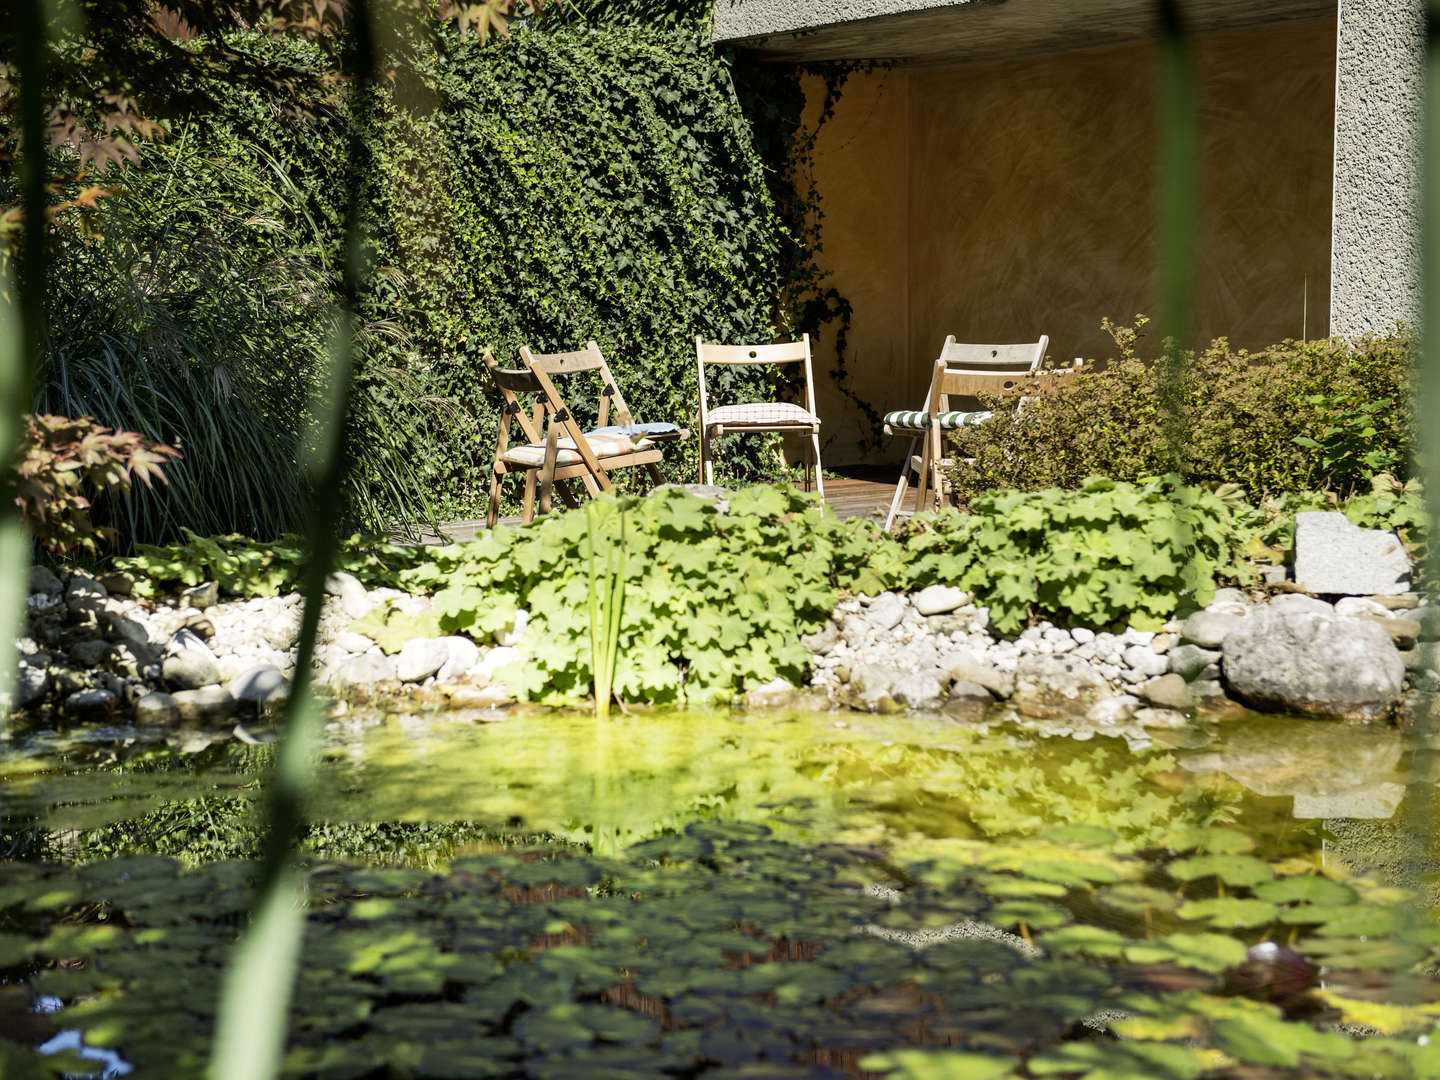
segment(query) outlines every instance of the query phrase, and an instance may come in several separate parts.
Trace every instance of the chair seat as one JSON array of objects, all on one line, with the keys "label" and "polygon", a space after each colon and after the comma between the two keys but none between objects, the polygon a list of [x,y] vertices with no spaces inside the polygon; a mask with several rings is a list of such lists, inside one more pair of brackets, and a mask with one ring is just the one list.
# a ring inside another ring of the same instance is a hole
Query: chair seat
[{"label": "chair seat", "polygon": [[767,426],[778,424],[811,425],[819,426],[820,420],[815,415],[797,405],[786,403],[748,403],[724,406],[710,411],[706,414],[704,421],[707,428],[721,426],[728,427]]},{"label": "chair seat", "polygon": [[[649,445],[650,440],[645,438],[637,439],[605,428],[585,433],[585,439],[596,458],[601,459],[628,454]],[[543,466],[546,447],[542,444],[527,444],[507,449],[500,459],[506,463],[526,468],[539,468]],[[582,458],[573,439],[567,437],[557,440],[556,466],[561,467],[580,463]]]},{"label": "chair seat", "polygon": [[[922,434],[929,430],[930,422],[929,412],[922,410],[901,410],[888,413],[883,417],[886,434],[913,435]],[[989,411],[948,411],[937,413],[940,429],[947,431],[980,424],[991,418],[993,413]]]}]

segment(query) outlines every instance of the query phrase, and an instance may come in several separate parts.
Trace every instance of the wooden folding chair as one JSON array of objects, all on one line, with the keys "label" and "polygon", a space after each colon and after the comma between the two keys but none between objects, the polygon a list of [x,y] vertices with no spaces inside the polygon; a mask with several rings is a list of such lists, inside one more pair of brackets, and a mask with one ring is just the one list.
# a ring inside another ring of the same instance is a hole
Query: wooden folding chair
[{"label": "wooden folding chair", "polygon": [[[580,461],[579,453],[571,451],[561,453],[558,443],[558,430],[546,440],[541,435],[545,412],[544,391],[539,381],[528,368],[515,370],[501,368],[487,349],[482,357],[489,377],[504,401],[500,419],[497,442],[490,483],[486,527],[494,528],[498,520],[500,490],[505,476],[521,472],[525,479],[522,523],[532,522],[535,513],[537,476],[548,471],[550,482],[543,485],[541,512],[548,512],[551,488],[558,472],[562,480],[585,473],[575,471],[575,464]],[[524,441],[513,447],[510,443],[512,423],[518,423]],[[579,504],[566,487],[561,486],[561,498],[572,507]],[[531,415],[527,416],[527,406],[519,398],[519,394],[534,395]]]},{"label": "wooden folding chair", "polygon": [[[690,431],[669,422],[637,423],[633,416],[595,340],[589,340],[583,350],[563,353],[539,354],[522,345],[520,354],[540,390],[548,422],[546,448],[554,441],[557,453],[555,468],[548,474],[541,469],[541,512],[548,512],[548,483],[579,476],[591,496],[614,486],[608,474],[619,469],[643,466],[655,484],[665,483],[657,465],[664,458],[657,443],[687,440]],[[596,371],[600,380],[596,428],[583,432],[556,385],[555,378]]]},{"label": "wooden folding chair", "polygon": [[887,530],[892,526],[905,495],[912,471],[917,476],[916,510],[924,509],[927,492],[933,494],[937,510],[942,503],[944,494],[942,435],[950,431],[990,419],[989,411],[963,411],[952,408],[951,396],[974,397],[1014,389],[1038,370],[1048,345],[1048,336],[1042,334],[1037,342],[1005,345],[961,344],[948,334],[937,361],[923,408],[917,411],[904,410],[888,413],[883,420],[886,435],[909,436],[910,440],[885,525]]},{"label": "wooden folding chair", "polygon": [[[767,345],[725,345],[704,343],[701,335],[696,337],[697,364],[699,373],[701,483],[713,484],[712,439],[728,433],[793,432],[809,435],[812,449],[815,484],[823,497],[819,438],[820,422],[816,411],[809,337],[805,333],[801,341]],[[705,373],[706,365],[777,364],[803,362],[806,405],[802,407],[791,403],[775,402],[733,404],[709,410]],[[809,489],[808,475],[804,486]]]}]

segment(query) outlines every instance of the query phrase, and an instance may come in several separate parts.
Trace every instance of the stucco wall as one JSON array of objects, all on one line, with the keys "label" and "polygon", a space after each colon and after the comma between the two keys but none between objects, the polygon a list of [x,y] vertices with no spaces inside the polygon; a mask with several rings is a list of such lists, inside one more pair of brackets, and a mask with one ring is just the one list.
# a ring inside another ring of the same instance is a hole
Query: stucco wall
[{"label": "stucco wall", "polygon": [[1336,93],[1332,324],[1335,333],[1349,336],[1386,329],[1398,321],[1420,326],[1420,258],[1418,233],[1423,94],[1424,9],[1421,0],[1341,0]]},{"label": "stucco wall", "polygon": [[[836,287],[854,301],[853,386],[881,410],[920,407],[929,367],[947,332],[969,341],[1022,341],[1049,333],[1053,358],[1108,356],[1113,349],[1098,325],[1102,315],[1125,321],[1138,312],[1155,313],[1154,157],[1155,149],[1154,47],[1148,41],[1127,46],[1011,62],[889,71],[853,77],[817,147],[816,170],[826,214],[823,261]],[[1201,246],[1195,306],[1197,339],[1223,335],[1247,347],[1326,330],[1328,314],[1335,23],[1323,21],[1201,36],[1196,40],[1202,123]],[[827,425],[836,437],[833,462],[858,461],[852,409]],[[833,355],[824,341],[818,353],[822,386]],[[892,444],[868,460],[885,460],[899,454]],[[898,205],[904,206],[904,229],[895,224]]]}]

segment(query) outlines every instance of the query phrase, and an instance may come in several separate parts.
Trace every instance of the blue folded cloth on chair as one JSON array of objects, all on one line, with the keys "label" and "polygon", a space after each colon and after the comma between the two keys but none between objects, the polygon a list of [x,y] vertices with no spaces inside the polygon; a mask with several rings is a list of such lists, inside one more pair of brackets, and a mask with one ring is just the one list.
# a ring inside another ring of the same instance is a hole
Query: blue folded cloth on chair
[{"label": "blue folded cloth on chair", "polygon": [[587,434],[607,434],[624,435],[632,437],[643,436],[649,436],[653,437],[682,432],[681,428],[673,423],[661,422],[651,423],[634,423],[627,425],[613,425],[595,429]]}]

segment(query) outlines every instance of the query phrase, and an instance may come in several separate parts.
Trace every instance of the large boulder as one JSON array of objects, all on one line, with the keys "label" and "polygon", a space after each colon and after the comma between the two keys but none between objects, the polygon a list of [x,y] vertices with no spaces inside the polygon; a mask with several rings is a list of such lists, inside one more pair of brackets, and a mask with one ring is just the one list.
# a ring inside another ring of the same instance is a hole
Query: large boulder
[{"label": "large boulder", "polygon": [[1365,596],[1406,593],[1409,588],[1410,560],[1397,534],[1393,531],[1363,529],[1353,524],[1340,512],[1301,512],[1296,515],[1294,549],[1295,582],[1311,593]]},{"label": "large boulder", "polygon": [[1404,687],[1405,665],[1399,651],[1383,627],[1357,618],[1316,613],[1265,610],[1251,615],[1225,637],[1222,649],[1224,678],[1233,693],[1257,708],[1368,720],[1386,714],[1399,700]]}]

